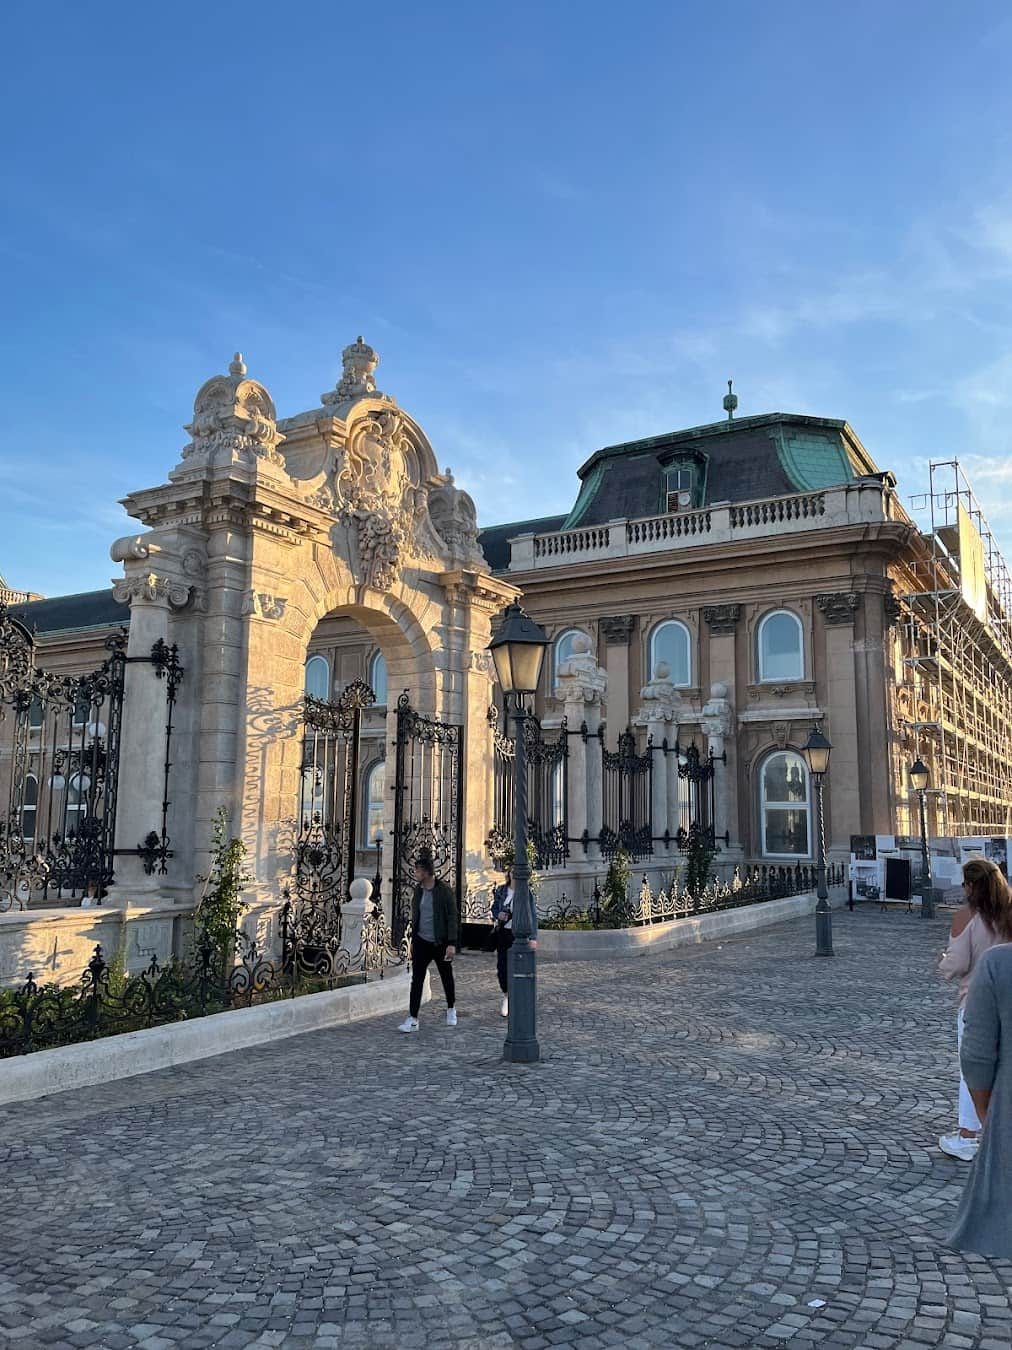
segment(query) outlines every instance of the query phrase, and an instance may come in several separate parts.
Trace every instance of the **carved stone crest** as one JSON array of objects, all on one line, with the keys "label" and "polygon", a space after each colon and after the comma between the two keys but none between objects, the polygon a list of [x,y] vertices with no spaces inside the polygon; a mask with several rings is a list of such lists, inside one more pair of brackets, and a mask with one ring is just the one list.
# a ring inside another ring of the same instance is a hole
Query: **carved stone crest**
[{"label": "carved stone crest", "polygon": [[447,467],[441,478],[428,491],[428,511],[433,527],[448,548],[453,562],[471,562],[484,565],[485,560],[478,543],[478,532],[476,510],[473,500],[469,495],[456,487],[451,470]]},{"label": "carved stone crest", "polygon": [[343,373],[335,389],[323,395],[320,401],[326,406],[333,406],[343,402],[367,395],[382,397],[376,389],[374,374],[379,359],[376,352],[359,335],[355,342],[347,346],[342,353]]},{"label": "carved stone crest", "polygon": [[709,606],[703,608],[703,618],[713,636],[734,634],[741,611],[741,604],[723,604],[725,605]]},{"label": "carved stone crest", "polygon": [[816,596],[816,605],[823,614],[827,625],[841,625],[853,623],[855,614],[861,603],[861,594],[853,592],[839,593],[821,594]]}]

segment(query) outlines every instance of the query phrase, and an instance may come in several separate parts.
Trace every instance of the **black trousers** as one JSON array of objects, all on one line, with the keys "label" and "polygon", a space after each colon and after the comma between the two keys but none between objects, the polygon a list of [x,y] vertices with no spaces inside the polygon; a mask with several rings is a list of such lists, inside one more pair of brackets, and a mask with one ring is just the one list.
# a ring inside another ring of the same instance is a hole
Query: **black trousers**
[{"label": "black trousers", "polygon": [[413,935],[411,952],[412,966],[412,976],[409,1000],[409,1012],[411,1016],[417,1018],[421,1004],[422,992],[425,976],[430,963],[434,961],[440,976],[448,1008],[453,1008],[455,1004],[455,987],[452,962],[445,959],[446,945],[437,945]]},{"label": "black trousers", "polygon": [[495,935],[497,956],[497,975],[500,988],[503,994],[508,994],[508,953],[513,944],[513,932],[500,925]]}]

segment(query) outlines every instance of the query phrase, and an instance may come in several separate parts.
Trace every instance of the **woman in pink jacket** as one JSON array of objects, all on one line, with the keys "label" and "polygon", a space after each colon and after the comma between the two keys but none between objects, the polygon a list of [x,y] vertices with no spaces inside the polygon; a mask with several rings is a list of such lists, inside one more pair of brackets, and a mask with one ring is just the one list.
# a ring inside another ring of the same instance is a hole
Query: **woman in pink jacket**
[{"label": "woman in pink jacket", "polygon": [[[984,953],[995,944],[1012,942],[1012,893],[998,865],[982,857],[969,860],[962,869],[965,903],[957,912],[952,922],[949,945],[941,960],[940,972],[946,979],[959,978],[959,1008],[957,1016],[957,1047],[962,1044],[965,1004],[972,977]],[[971,1161],[977,1153],[981,1125],[967,1086],[961,1073],[959,1091],[958,1132],[940,1137],[939,1145],[944,1153],[964,1161]]]}]

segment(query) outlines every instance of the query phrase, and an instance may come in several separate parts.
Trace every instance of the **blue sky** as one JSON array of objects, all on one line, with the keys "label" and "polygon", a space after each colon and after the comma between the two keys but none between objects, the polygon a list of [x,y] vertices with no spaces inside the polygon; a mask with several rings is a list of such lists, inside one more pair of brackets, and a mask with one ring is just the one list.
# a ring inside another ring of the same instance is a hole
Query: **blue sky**
[{"label": "blue sky", "polygon": [[1012,10],[1003,2],[709,3],[388,3],[32,4],[8,0],[0,24],[6,58],[0,120],[6,131],[0,192],[0,379],[6,423],[0,462],[0,570],[11,584],[54,594],[108,584],[110,540],[132,528],[116,498],[162,481],[177,459],[195,390],[240,348],[285,415],[313,407],[338,374],[340,349],[360,331],[380,352],[379,383],[421,422],[439,455],[475,497],[483,524],[568,509],[576,493],[575,468],[598,446],[718,419],[727,377],[734,377],[742,414],[781,410],[847,418],[879,464],[898,472],[904,498],[924,487],[928,459],[960,457],[1008,554],[1012,554],[1012,173]]}]

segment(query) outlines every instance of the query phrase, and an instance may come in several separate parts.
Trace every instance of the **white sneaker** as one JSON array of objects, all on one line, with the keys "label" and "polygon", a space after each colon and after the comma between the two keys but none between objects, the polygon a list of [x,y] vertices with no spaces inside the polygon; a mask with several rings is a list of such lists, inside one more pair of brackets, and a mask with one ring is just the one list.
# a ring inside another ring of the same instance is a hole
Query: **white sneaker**
[{"label": "white sneaker", "polygon": [[455,1008],[448,1008],[446,1015],[446,1024],[449,1026],[457,1026],[457,1014]]},{"label": "white sneaker", "polygon": [[508,1017],[509,1007],[509,1003],[508,996],[504,995],[502,999],[500,1012],[503,1017]]},{"label": "white sneaker", "polygon": [[397,1030],[404,1033],[417,1032],[419,1028],[419,1024],[418,1019],[409,1016],[398,1026]]},{"label": "white sneaker", "polygon": [[973,1160],[977,1153],[979,1146],[979,1138],[968,1138],[957,1134],[939,1137],[939,1148],[949,1156],[968,1162]]}]

